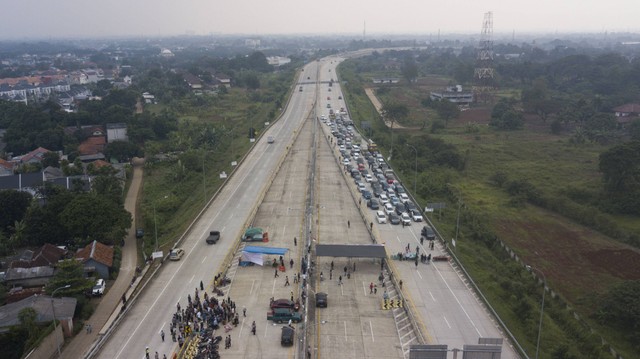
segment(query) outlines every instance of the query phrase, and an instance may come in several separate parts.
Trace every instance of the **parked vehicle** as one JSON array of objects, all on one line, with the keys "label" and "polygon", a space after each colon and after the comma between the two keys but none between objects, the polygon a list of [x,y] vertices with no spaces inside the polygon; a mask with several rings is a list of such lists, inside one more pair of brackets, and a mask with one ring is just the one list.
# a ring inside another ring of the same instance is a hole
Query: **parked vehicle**
[{"label": "parked vehicle", "polygon": [[289,346],[294,344],[295,333],[295,329],[291,327],[287,326],[285,326],[281,328],[281,345],[284,346]]},{"label": "parked vehicle", "polygon": [[216,244],[217,242],[220,238],[220,232],[218,231],[211,231],[210,230],[209,235],[206,240],[206,243],[211,244]]},{"label": "parked vehicle", "polygon": [[321,307],[326,308],[328,304],[327,297],[328,296],[326,293],[322,292],[318,292],[317,294],[316,292],[316,307]]},{"label": "parked vehicle", "polygon": [[144,229],[140,228],[137,228],[136,231],[136,238],[138,238],[139,239],[144,237]]},{"label": "parked vehicle", "polygon": [[390,212],[389,214],[388,212],[389,222],[394,225],[398,225],[401,223],[400,218],[400,217],[393,212]]},{"label": "parked vehicle", "polygon": [[181,248],[175,248],[171,250],[169,255],[169,259],[173,261],[177,261],[181,259],[182,258],[184,254],[184,250]]},{"label": "parked vehicle", "polygon": [[421,231],[421,235],[425,237],[428,240],[435,240],[436,236],[435,237],[435,232],[431,226],[427,225],[423,226],[423,227]]},{"label": "parked vehicle", "polygon": [[401,220],[405,226],[410,225],[411,225],[411,218],[408,213],[405,212],[401,214]]},{"label": "parked vehicle", "polygon": [[395,213],[394,210],[394,206],[389,203],[385,203],[384,208],[385,213],[388,215]]},{"label": "parked vehicle", "polygon": [[270,307],[271,309],[280,308],[286,308],[291,309],[295,311],[298,311],[300,307],[300,304],[292,301],[288,299],[275,299],[274,301],[273,297],[270,302]]},{"label": "parked vehicle", "polygon": [[371,199],[367,201],[367,207],[371,208],[373,210],[378,210],[379,208],[379,204],[377,200],[375,199]]},{"label": "parked vehicle", "polygon": [[379,224],[383,224],[386,223],[386,217],[383,211],[377,211],[376,214],[376,218]]},{"label": "parked vehicle", "polygon": [[423,218],[421,214],[418,210],[411,210],[410,212],[413,220],[416,222],[422,222],[423,220]]},{"label": "parked vehicle", "polygon": [[251,227],[246,230],[244,235],[241,238],[242,241],[247,242],[254,242],[263,241],[263,230],[260,228],[255,227]]},{"label": "parked vehicle", "polygon": [[93,296],[102,296],[104,293],[106,286],[105,280],[100,278],[100,279],[97,280],[96,283],[92,289],[92,292],[91,292]]},{"label": "parked vehicle", "polygon": [[267,319],[278,323],[288,322],[290,320],[293,322],[298,323],[302,321],[302,317],[300,313],[296,312],[289,308],[275,308],[267,313]]},{"label": "parked vehicle", "polygon": [[269,144],[273,144],[275,142],[274,137],[270,136],[269,135],[267,141]]}]

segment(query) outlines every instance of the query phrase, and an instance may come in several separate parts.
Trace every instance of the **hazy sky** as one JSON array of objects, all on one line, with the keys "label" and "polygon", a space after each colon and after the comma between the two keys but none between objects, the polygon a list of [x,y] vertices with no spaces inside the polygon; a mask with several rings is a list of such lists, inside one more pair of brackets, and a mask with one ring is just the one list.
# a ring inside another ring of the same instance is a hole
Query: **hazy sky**
[{"label": "hazy sky", "polygon": [[121,36],[126,35],[140,36],[175,35],[189,33],[200,35],[212,33],[252,34],[361,34],[365,20],[367,33],[411,33],[434,34],[439,30],[443,33],[480,33],[484,12],[493,11],[494,33],[529,33],[626,31],[640,32],[640,0],[313,0],[139,0],[0,0],[0,10],[3,15],[0,24],[0,39]]}]

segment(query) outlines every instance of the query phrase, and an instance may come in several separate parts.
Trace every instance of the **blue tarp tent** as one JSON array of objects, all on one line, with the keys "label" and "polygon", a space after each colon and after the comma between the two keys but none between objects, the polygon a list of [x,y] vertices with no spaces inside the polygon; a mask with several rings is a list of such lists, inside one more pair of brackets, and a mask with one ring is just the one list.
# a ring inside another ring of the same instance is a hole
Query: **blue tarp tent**
[{"label": "blue tarp tent", "polygon": [[289,250],[286,248],[269,247],[255,246],[246,246],[243,250],[243,252],[252,253],[262,254],[275,255],[283,255]]}]

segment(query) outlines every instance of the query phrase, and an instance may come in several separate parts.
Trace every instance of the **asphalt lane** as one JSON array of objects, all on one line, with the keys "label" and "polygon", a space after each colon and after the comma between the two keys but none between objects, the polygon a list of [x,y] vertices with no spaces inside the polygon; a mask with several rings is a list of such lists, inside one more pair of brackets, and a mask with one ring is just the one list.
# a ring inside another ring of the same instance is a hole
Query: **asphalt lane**
[{"label": "asphalt lane", "polygon": [[[111,335],[99,354],[99,358],[131,358],[144,356],[145,347],[149,347],[153,354],[157,350],[162,358],[163,353],[169,357],[177,348],[176,344],[170,341],[162,341],[159,334],[160,330],[169,331],[169,322],[178,302],[185,304],[187,295],[192,293],[201,281],[210,285],[220,266],[244,227],[257,199],[268,187],[267,179],[274,173],[277,164],[291,144],[306,114],[311,110],[314,99],[312,91],[302,92],[295,91],[282,118],[270,127],[213,202],[180,245],[187,252],[181,261],[164,263],[161,269],[133,304],[125,318]],[[222,233],[221,240],[215,245],[207,245],[204,241],[209,231],[218,228]],[[267,144],[266,136],[272,136],[277,140],[272,144]],[[311,73],[316,64],[310,64],[307,72]],[[299,80],[306,74],[302,73]]]}]

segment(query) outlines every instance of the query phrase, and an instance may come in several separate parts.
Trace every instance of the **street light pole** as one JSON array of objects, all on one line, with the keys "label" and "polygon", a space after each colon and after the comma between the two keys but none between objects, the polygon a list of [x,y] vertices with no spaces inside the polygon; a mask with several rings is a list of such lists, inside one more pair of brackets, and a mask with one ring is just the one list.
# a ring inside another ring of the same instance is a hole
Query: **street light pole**
[{"label": "street light pole", "polygon": [[[58,288],[53,291],[51,297],[51,303],[52,311],[54,326],[54,334],[55,336],[56,326],[56,319],[55,315],[54,298],[55,294],[58,290],[63,289],[69,288],[71,286],[68,284],[66,285]],[[60,357],[61,356],[60,343],[58,338],[56,334],[56,340],[58,357]]]},{"label": "street light pole", "polygon": [[417,149],[413,146],[407,143],[406,145],[412,148],[415,152],[415,161],[414,180],[414,188],[413,195],[416,196],[417,196],[416,187],[417,189],[417,158],[418,154],[417,153]]},{"label": "street light pole", "polygon": [[545,298],[547,283],[545,273],[540,270],[529,265],[528,264],[527,268],[534,270],[538,272],[542,275],[543,281],[543,291],[541,303],[540,315],[538,333],[537,337],[536,350],[535,359],[538,359],[539,353],[540,340],[541,340],[542,327],[544,311],[544,306]]}]

